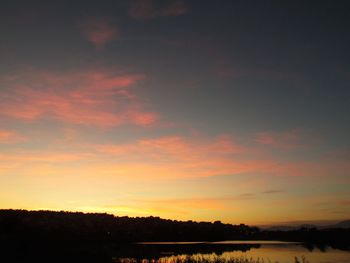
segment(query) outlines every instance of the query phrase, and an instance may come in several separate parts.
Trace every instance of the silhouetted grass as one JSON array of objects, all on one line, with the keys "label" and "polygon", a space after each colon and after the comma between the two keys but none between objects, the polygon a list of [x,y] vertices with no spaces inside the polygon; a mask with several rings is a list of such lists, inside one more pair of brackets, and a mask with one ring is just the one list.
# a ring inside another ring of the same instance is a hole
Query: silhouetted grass
[{"label": "silhouetted grass", "polygon": [[[160,258],[151,260],[147,259],[138,260],[133,258],[123,258],[115,259],[114,262],[119,263],[135,263],[139,262],[146,263],[280,263],[277,261],[272,261],[268,259],[260,258],[255,258],[257,259],[251,258],[243,257],[231,257],[220,255],[214,254],[206,254],[184,255],[179,255]],[[296,257],[294,259],[294,263],[311,263],[304,257],[300,258]]]}]

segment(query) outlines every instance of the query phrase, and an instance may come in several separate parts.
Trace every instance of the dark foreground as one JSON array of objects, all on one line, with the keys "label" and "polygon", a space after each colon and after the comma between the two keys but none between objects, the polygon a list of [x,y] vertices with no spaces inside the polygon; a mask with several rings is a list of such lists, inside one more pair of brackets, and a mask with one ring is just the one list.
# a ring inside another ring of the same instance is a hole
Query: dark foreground
[{"label": "dark foreground", "polygon": [[[146,263],[151,262],[173,263],[198,262],[217,263],[215,262],[254,263],[275,262],[282,263],[294,263],[298,262],[321,263],[325,262],[330,263],[339,263],[350,262],[350,251],[344,251],[338,250],[325,246],[318,247],[313,245],[297,244],[281,244],[271,245],[249,244],[218,244],[208,243],[186,244],[156,244],[152,245],[134,244],[124,244],[96,242],[71,242],[59,243],[51,242],[47,243],[39,242],[17,242],[15,243],[6,243],[0,244],[2,249],[1,262],[89,262],[110,263],[121,262],[125,263],[138,262]],[[319,261],[320,256],[326,261]]]},{"label": "dark foreground", "polygon": [[[327,247],[345,250],[350,250],[350,229],[328,229],[302,228],[291,231],[263,231],[256,227],[251,227],[242,224],[238,225],[224,224],[218,221],[213,223],[206,222],[178,221],[166,220],[155,217],[140,218],[118,217],[106,214],[91,214],[64,212],[12,210],[0,210],[0,235],[1,257],[8,262],[43,261],[50,262],[54,261],[103,262],[114,262],[120,259],[159,259],[165,256],[174,255],[193,255],[197,254],[204,255],[210,254],[219,255],[231,251],[247,251],[258,248],[260,244],[214,244],[208,242],[226,240],[274,240],[300,242],[300,245],[312,250],[316,247],[321,250],[326,250]],[[148,245],[134,243],[146,241],[207,241],[202,243],[188,244],[160,244]]]}]

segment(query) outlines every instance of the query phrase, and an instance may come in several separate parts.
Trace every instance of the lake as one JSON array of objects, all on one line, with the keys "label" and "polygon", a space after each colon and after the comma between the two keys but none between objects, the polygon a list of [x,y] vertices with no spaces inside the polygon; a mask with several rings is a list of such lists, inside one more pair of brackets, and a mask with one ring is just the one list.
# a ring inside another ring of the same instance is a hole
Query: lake
[{"label": "lake", "polygon": [[140,262],[147,263],[154,263],[158,262],[167,263],[185,263],[189,262],[222,263],[227,262],[242,263],[296,263],[295,256],[300,263],[350,263],[350,250],[339,249],[323,246],[318,246],[276,241],[234,241],[212,242],[154,242],[130,244],[94,242],[20,242],[5,242],[0,244],[1,250],[2,261],[7,262],[67,262],[130,263]]},{"label": "lake", "polygon": [[[125,250],[124,252],[127,257],[114,257],[115,262],[164,262],[187,262],[188,260],[196,262],[263,262],[296,263],[295,256],[300,262],[319,263],[350,263],[350,251],[331,248],[329,247],[318,247],[310,245],[307,246],[299,243],[295,243],[275,241],[225,241],[223,242],[147,242],[135,244],[129,251]],[[246,261],[247,258],[251,261]]]}]

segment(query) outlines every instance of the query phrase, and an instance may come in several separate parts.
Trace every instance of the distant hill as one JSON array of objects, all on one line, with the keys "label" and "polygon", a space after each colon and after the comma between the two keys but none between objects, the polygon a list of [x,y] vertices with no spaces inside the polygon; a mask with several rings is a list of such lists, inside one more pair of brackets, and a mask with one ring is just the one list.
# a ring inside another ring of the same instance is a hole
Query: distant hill
[{"label": "distant hill", "polygon": [[264,227],[264,230],[271,231],[290,231],[295,230],[299,227],[291,226],[286,226],[282,225],[280,226]]},{"label": "distant hill", "polygon": [[334,224],[326,225],[321,225],[323,226],[312,224],[303,224],[294,226],[288,225],[281,225],[265,227],[262,227],[263,230],[270,231],[293,231],[304,228],[309,229],[314,229],[312,228],[321,229],[336,229],[340,228],[342,229],[346,229],[350,228],[350,220],[345,220]]},{"label": "distant hill", "polygon": [[321,229],[332,228],[350,228],[350,220],[345,220],[343,221],[342,221],[338,223],[330,225],[320,227]]}]

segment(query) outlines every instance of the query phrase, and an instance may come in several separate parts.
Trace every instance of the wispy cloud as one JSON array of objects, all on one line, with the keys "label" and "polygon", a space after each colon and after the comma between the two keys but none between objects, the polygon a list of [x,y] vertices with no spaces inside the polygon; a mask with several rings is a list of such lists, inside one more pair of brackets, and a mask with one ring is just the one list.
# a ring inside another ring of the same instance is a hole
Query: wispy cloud
[{"label": "wispy cloud", "polygon": [[90,153],[67,153],[63,152],[61,153],[55,152],[41,151],[19,150],[13,154],[12,152],[6,154],[0,153],[0,162],[12,162],[19,163],[38,162],[73,162],[79,160],[85,159],[94,156]]},{"label": "wispy cloud", "polygon": [[135,0],[130,3],[129,12],[130,17],[136,19],[145,20],[149,20],[155,18],[157,15],[157,13],[155,9],[154,2],[150,0],[138,1],[140,0]]},{"label": "wispy cloud", "polygon": [[[222,135],[214,137],[208,137],[197,135],[182,136],[178,135],[139,139],[126,143],[117,143],[93,144],[85,142],[80,142],[75,133],[68,132],[68,136],[65,131],[62,136],[69,148],[62,148],[59,143],[50,144],[53,152],[49,153],[45,150],[31,151],[18,148],[15,153],[9,152],[0,156],[0,160],[4,163],[20,163],[27,166],[29,162],[49,163],[55,160],[60,161],[86,161],[93,157],[94,163],[85,163],[83,170],[79,169],[78,173],[93,173],[108,179],[111,175],[115,178],[130,178],[130,180],[162,180],[188,178],[197,178],[217,176],[242,176],[246,174],[252,174],[276,177],[319,177],[350,170],[350,164],[346,158],[341,159],[325,156],[308,161],[288,160],[276,156],[267,149],[262,149],[258,151],[248,143],[244,144],[237,143],[235,139],[227,135]],[[281,193],[281,189],[269,189],[264,191],[260,190],[259,193],[268,195]],[[253,194],[245,194],[239,197],[245,199],[254,198]],[[103,123],[98,125],[107,125]],[[73,141],[70,140],[73,135]]]},{"label": "wispy cloud", "polygon": [[93,44],[97,48],[102,48],[108,43],[116,39],[120,36],[120,32],[118,28],[114,25],[108,19],[104,18],[89,18],[84,20],[79,23],[79,28],[86,40]]},{"label": "wispy cloud", "polygon": [[281,190],[270,189],[272,190],[268,190],[261,192],[264,194],[270,194],[268,195],[273,194],[278,194],[284,192]]},{"label": "wispy cloud", "polygon": [[[215,138],[205,138],[176,136],[153,138],[155,139],[142,139],[135,142],[120,145],[108,144],[98,145],[94,146],[97,152],[108,155],[117,156],[127,162],[135,165],[132,169],[136,172],[136,167],[140,168],[137,172],[143,169],[143,173],[155,176],[168,177],[201,177],[221,175],[235,175],[251,173],[260,174],[265,174],[275,176],[319,176],[331,173],[340,169],[348,169],[346,161],[324,158],[322,160],[305,161],[295,160],[284,160],[269,153],[268,149],[263,149],[258,151],[252,147],[235,143],[233,139],[226,135]],[[274,193],[271,189],[270,193]]]},{"label": "wispy cloud", "polygon": [[164,136],[156,138],[146,139],[141,139],[133,143],[118,145],[109,144],[96,146],[99,152],[115,155],[126,154],[132,154],[135,156],[141,156],[159,159],[169,160],[169,158],[176,160],[184,160],[195,164],[197,160],[206,159],[211,160],[210,156],[225,156],[244,152],[246,150],[244,146],[236,144],[233,139],[226,135],[222,135],[213,139],[199,138],[189,138],[181,136]]},{"label": "wispy cloud", "polygon": [[173,1],[162,1],[160,5],[157,1],[151,0],[135,0],[131,1],[129,9],[129,14],[131,18],[141,20],[150,20],[159,17],[169,17],[180,16],[185,14],[189,12],[189,8],[187,4],[181,0]]},{"label": "wispy cloud", "polygon": [[282,149],[293,149],[306,147],[307,145],[302,143],[302,135],[300,130],[290,130],[292,131],[282,132],[281,133],[275,132],[265,132],[257,134],[255,140],[258,144],[272,147]]},{"label": "wispy cloud", "polygon": [[47,118],[69,123],[100,126],[106,127],[127,124],[132,124],[140,126],[148,126],[154,124],[157,120],[157,114],[153,112],[144,110],[144,106],[131,87],[138,83],[144,76],[137,74],[124,74],[108,70],[83,70],[72,72],[66,72],[62,73],[34,70],[24,72],[18,72],[13,77],[1,78],[1,84],[7,87],[0,96],[2,102],[0,106],[0,115],[12,118],[30,121]]},{"label": "wispy cloud", "polygon": [[16,132],[8,130],[1,130],[0,128],[0,144],[9,144],[22,142],[26,140],[26,138],[25,137],[21,135]]}]

